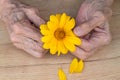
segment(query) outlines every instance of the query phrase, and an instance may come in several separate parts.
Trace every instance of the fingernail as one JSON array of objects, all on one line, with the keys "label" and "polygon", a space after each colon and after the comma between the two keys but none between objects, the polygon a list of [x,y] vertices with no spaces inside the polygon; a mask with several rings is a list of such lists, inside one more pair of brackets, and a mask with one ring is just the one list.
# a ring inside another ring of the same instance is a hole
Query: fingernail
[{"label": "fingernail", "polygon": [[77,26],[74,30],[74,32],[77,36],[81,36],[82,32],[80,28],[78,27]]}]

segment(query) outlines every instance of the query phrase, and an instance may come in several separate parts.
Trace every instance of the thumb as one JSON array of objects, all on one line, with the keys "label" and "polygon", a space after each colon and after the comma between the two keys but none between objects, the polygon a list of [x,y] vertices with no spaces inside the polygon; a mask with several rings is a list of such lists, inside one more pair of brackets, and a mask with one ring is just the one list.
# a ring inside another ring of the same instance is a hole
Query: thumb
[{"label": "thumb", "polygon": [[92,31],[95,27],[102,25],[105,21],[106,20],[104,15],[100,12],[96,12],[91,19],[75,27],[74,32],[77,36],[83,36],[87,34]]}]

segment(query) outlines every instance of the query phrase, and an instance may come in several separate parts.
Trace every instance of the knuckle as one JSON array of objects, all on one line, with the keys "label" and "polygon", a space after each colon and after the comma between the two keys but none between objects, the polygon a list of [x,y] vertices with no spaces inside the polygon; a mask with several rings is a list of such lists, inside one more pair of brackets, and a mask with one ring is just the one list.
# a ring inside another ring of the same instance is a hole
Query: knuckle
[{"label": "knuckle", "polygon": [[82,48],[86,51],[92,51],[90,50],[94,49],[95,46],[90,42],[87,43],[82,45]]},{"label": "knuckle", "polygon": [[73,52],[73,56],[74,55],[80,59],[84,60],[88,58],[87,57],[86,52],[82,50],[77,47],[75,52]]},{"label": "knuckle", "polygon": [[14,30],[13,28],[14,32],[13,30],[14,34],[21,34],[25,31],[19,27],[19,23],[18,25],[16,24],[13,26]]},{"label": "knuckle", "polygon": [[41,54],[40,52],[41,55],[35,57],[39,58],[43,58],[42,52]]},{"label": "knuckle", "polygon": [[14,36],[13,32],[10,36],[10,38],[12,42],[13,43],[17,42],[17,39],[15,34]]},{"label": "knuckle", "polygon": [[15,43],[12,44],[17,48],[21,49],[21,46],[19,44]]},{"label": "knuckle", "polygon": [[88,57],[85,52],[84,54],[78,57],[83,60],[84,60],[88,58]]},{"label": "knuckle", "polygon": [[86,45],[85,51],[91,51],[91,47],[87,47]]},{"label": "knuckle", "polygon": [[16,14],[17,19],[20,20],[24,18],[25,16],[25,15],[22,11],[18,11]]},{"label": "knuckle", "polygon": [[14,31],[15,35],[16,33],[17,35],[22,33],[23,32],[19,29],[17,27]]},{"label": "knuckle", "polygon": [[94,54],[95,51],[94,50],[92,51],[87,51],[82,55],[81,59],[84,60],[85,60]]},{"label": "knuckle", "polygon": [[15,37],[11,37],[11,40],[13,43],[16,42],[16,38]]},{"label": "knuckle", "polygon": [[82,35],[83,33],[83,35],[88,33],[88,31],[89,33],[92,28],[89,27],[91,27],[89,23],[87,22],[86,22],[84,23],[80,26],[81,30],[83,30]]},{"label": "knuckle", "polygon": [[18,48],[18,44],[14,43],[12,44]]},{"label": "knuckle", "polygon": [[30,8],[30,12],[34,14],[39,12],[40,11],[36,8]]},{"label": "knuckle", "polygon": [[25,48],[22,44],[18,43],[13,43],[14,46],[19,49],[25,50]]},{"label": "knuckle", "polygon": [[25,15],[24,12],[18,9],[14,9],[16,10],[13,10],[10,16],[9,17],[9,18],[11,22],[11,24],[14,24],[25,19]]},{"label": "knuckle", "polygon": [[106,19],[105,15],[102,13],[104,12],[98,11],[94,14],[94,16],[99,18],[99,19],[103,21],[104,20]]},{"label": "knuckle", "polygon": [[111,36],[107,36],[104,40],[105,45],[108,45],[112,40]]},{"label": "knuckle", "polygon": [[89,24],[87,23],[83,23],[81,26],[81,27],[86,28],[90,27],[89,26]]},{"label": "knuckle", "polygon": [[43,58],[43,57],[42,53],[38,53],[41,54],[34,57],[38,58]]}]

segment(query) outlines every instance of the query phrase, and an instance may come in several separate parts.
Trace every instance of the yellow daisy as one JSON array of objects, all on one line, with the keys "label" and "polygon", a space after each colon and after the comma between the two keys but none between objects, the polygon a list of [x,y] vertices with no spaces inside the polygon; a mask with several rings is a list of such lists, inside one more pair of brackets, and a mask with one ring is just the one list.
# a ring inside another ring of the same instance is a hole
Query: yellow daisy
[{"label": "yellow daisy", "polygon": [[53,15],[50,16],[50,20],[46,23],[48,24],[42,24],[40,27],[40,32],[41,32],[43,36],[41,40],[42,40],[43,43],[44,41],[43,48],[48,49],[50,49],[50,53],[53,54],[55,54],[57,51],[59,56],[61,54],[59,53],[65,54],[69,51],[74,52],[76,48],[75,49],[75,45],[79,45],[81,44],[81,40],[77,37],[75,35],[72,31],[72,29],[73,29],[75,25],[75,21],[73,17],[72,19],[69,15],[68,17],[64,12],[63,14],[59,14]]}]

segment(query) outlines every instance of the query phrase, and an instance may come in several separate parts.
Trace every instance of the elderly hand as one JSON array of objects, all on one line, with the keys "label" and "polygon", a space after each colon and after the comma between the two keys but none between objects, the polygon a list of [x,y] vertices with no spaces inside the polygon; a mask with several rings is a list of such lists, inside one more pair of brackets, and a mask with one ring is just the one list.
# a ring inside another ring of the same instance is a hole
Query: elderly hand
[{"label": "elderly hand", "polygon": [[83,6],[81,6],[76,19],[77,23],[77,25],[74,30],[74,33],[82,39],[82,44],[79,46],[78,46],[76,50],[73,54],[79,58],[81,59],[85,59],[94,54],[95,52],[96,51],[103,46],[108,44],[111,40],[111,36],[110,36],[108,20],[111,16],[112,14],[112,10],[111,12],[110,5],[112,4],[112,0],[87,0],[81,5]]},{"label": "elderly hand", "polygon": [[39,31],[39,25],[45,22],[44,21],[44,20],[39,17],[39,11],[36,9],[22,4],[18,2],[16,1],[18,0],[1,0],[0,3],[1,7],[0,8],[0,19],[4,21],[7,25],[8,33],[9,31],[10,37],[12,42],[17,48],[22,49],[32,55],[36,57],[42,57],[46,52],[42,47],[42,42],[40,40],[41,35]]}]

